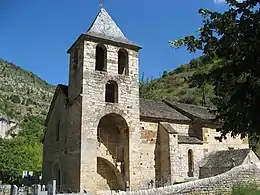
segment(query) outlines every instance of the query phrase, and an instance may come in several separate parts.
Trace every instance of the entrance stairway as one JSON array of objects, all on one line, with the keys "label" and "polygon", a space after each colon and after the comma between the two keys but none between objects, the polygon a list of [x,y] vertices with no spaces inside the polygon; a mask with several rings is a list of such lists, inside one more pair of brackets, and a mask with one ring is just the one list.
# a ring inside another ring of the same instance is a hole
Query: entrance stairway
[{"label": "entrance stairway", "polygon": [[[117,157],[115,157],[111,154],[113,154],[102,142],[101,138],[99,136],[99,141],[97,145],[97,156],[105,159],[112,163],[118,170],[119,171],[121,172],[121,162],[118,161]],[[119,148],[116,148],[116,150],[119,150]]]}]

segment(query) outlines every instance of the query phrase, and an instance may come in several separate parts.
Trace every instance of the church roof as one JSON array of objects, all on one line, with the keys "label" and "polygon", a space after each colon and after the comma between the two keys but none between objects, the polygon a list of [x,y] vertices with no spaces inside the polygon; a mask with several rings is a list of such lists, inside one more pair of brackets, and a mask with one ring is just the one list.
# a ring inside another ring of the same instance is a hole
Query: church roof
[{"label": "church roof", "polygon": [[98,14],[92,24],[88,30],[85,34],[88,35],[99,38],[113,41],[130,45],[136,46],[140,47],[128,40],[124,34],[117,25],[112,18],[104,8],[101,8],[100,12]]},{"label": "church roof", "polygon": [[190,104],[186,104],[172,101],[163,101],[167,104],[173,108],[177,110],[183,114],[188,116],[192,118],[197,118],[205,120],[213,120],[215,119],[215,115],[214,114],[210,112],[211,108],[204,107],[202,106],[198,106]]},{"label": "church roof", "polygon": [[66,85],[59,84],[58,86],[66,97],[68,97],[68,86]]},{"label": "church roof", "polygon": [[178,134],[178,132],[167,122],[159,122],[160,125],[170,134]]},{"label": "church roof", "polygon": [[142,117],[153,118],[161,119],[176,120],[183,120],[190,121],[190,119],[161,101],[157,101],[144,99],[140,99],[140,114]]},{"label": "church roof", "polygon": [[182,135],[178,135],[178,143],[181,144],[203,144],[203,142],[196,137]]},{"label": "church roof", "polygon": [[215,167],[227,168],[229,167],[238,166],[242,164],[247,156],[251,150],[249,149],[235,149],[231,150],[225,150],[214,152],[210,154],[204,159],[202,165],[201,163],[201,167],[206,167],[210,168]]},{"label": "church roof", "polygon": [[[214,118],[215,118],[213,114],[212,115],[206,107],[204,107],[186,104],[175,102],[163,101],[159,101],[144,99],[140,99],[140,114],[141,120],[147,119],[150,120],[155,120],[161,122],[177,121],[186,122],[190,123],[194,118],[198,118],[203,120],[203,121],[207,123],[207,122],[211,123]],[[68,86],[64,85],[58,85],[48,114],[46,122],[47,122],[49,117],[48,117],[51,112],[52,108],[56,98],[59,91],[61,91],[63,95],[67,98],[68,98]],[[179,138],[182,139],[178,141],[185,143],[190,142],[198,142],[195,140],[188,140],[185,138]]]}]

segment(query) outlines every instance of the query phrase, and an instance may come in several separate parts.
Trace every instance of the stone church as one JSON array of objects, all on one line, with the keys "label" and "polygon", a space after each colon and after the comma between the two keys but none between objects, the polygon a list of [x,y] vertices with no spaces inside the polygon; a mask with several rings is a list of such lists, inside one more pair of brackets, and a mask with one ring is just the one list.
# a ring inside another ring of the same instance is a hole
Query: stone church
[{"label": "stone church", "polygon": [[[216,130],[221,127],[221,123],[217,122],[207,108],[174,102],[139,99],[139,63],[138,54],[141,47],[128,40],[104,8],[101,9],[87,32],[80,35],[68,50],[70,58],[69,67],[69,77],[68,86],[62,85],[57,86],[46,121],[46,130],[44,139],[43,162],[43,183],[46,184],[55,178],[58,190],[70,192],[109,190],[130,190],[143,189],[149,186],[159,186],[171,184],[189,179],[195,179],[201,177],[211,176],[213,173],[205,173],[216,164],[214,176],[220,173],[219,164],[212,162],[222,162],[223,152],[227,156],[234,155],[235,159],[225,158],[229,167],[225,166],[222,170],[226,171],[234,166],[254,160],[258,160],[255,154],[250,151],[247,139],[232,138],[229,136],[221,142],[216,139],[220,135]],[[204,176],[200,176],[202,169],[204,165]],[[231,160],[235,161],[230,164]]]}]

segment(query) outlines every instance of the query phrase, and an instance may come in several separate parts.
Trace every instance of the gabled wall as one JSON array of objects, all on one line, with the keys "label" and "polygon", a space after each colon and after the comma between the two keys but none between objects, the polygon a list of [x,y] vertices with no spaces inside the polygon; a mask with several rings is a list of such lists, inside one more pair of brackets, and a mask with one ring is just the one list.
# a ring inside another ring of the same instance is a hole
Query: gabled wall
[{"label": "gabled wall", "polygon": [[[65,162],[66,157],[65,153],[67,138],[68,114],[68,110],[66,107],[66,99],[64,95],[63,95],[61,91],[59,91],[56,98],[53,106],[55,106],[50,114],[46,129],[44,140],[43,153],[43,182],[46,184],[51,181],[54,177],[53,170],[54,165],[57,164],[60,166],[61,172],[62,177],[61,184],[65,184],[66,172],[66,164],[62,163],[63,161]],[[59,140],[56,140],[56,135],[57,125],[60,120]]]}]

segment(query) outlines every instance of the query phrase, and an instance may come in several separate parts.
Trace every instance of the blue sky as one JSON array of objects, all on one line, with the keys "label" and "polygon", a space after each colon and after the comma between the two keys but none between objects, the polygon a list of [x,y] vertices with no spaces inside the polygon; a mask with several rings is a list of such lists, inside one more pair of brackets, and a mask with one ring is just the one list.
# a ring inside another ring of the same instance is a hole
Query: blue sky
[{"label": "blue sky", "polygon": [[[36,74],[43,79],[50,83],[55,85],[59,83],[67,84],[68,76],[68,54],[65,52],[81,33],[86,32],[100,9],[98,0],[0,0],[0,57]],[[144,72],[145,77],[157,77],[165,70],[170,71],[182,64],[187,63],[197,55],[188,53],[185,49],[175,50],[169,46],[168,41],[178,39],[185,35],[193,34],[201,25],[202,19],[198,13],[198,8],[206,8],[217,11],[222,11],[226,9],[226,4],[220,2],[224,0],[161,0],[103,0],[106,9],[127,37],[132,41],[142,46],[143,48],[140,53],[140,73]]]}]

